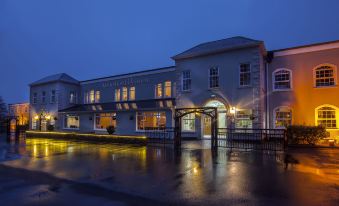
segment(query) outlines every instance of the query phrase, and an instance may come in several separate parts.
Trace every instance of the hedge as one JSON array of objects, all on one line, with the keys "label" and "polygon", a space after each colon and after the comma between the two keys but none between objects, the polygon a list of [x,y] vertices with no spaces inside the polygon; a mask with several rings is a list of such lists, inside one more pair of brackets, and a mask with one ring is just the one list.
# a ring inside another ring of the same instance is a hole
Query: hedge
[{"label": "hedge", "polygon": [[329,134],[323,126],[314,126],[296,125],[292,125],[287,127],[287,136],[289,144],[310,144],[314,145],[315,144],[320,140],[329,136]]}]

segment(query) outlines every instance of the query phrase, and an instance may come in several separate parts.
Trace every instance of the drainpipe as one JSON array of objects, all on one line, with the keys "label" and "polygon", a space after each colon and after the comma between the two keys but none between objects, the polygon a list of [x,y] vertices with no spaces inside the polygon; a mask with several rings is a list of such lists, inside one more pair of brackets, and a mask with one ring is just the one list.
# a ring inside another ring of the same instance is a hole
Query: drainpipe
[{"label": "drainpipe", "polygon": [[269,79],[268,68],[268,61],[266,61],[265,65],[266,81],[266,90],[265,88],[266,96],[265,94],[266,98],[266,129],[270,129],[269,112],[269,81],[268,77]]}]

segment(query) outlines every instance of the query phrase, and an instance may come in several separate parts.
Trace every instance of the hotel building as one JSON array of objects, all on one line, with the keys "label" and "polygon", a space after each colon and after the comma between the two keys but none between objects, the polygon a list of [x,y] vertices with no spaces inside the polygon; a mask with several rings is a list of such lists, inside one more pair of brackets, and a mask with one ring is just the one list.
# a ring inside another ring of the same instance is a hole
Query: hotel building
[{"label": "hotel building", "polygon": [[[30,84],[30,129],[46,130],[48,125],[54,125],[55,130],[85,132],[106,133],[106,127],[112,125],[116,127],[116,134],[127,135],[136,135],[155,128],[174,127],[174,108],[217,107],[218,111],[218,128],[282,128],[288,125],[322,125],[326,127],[332,136],[339,136],[339,95],[337,66],[339,65],[339,41],[271,51],[266,50],[264,42],[243,37],[235,37],[201,44],[172,57],[176,66],[149,70],[82,81],[77,80],[64,73],[46,77]],[[199,138],[211,136],[210,117],[192,113],[183,117],[181,123],[183,136]]]}]

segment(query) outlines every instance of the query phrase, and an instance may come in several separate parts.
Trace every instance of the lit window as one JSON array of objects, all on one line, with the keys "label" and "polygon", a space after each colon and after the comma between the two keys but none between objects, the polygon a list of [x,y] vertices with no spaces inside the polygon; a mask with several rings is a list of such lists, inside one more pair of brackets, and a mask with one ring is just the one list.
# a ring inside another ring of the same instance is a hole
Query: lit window
[{"label": "lit window", "polygon": [[191,72],[189,71],[183,71],[182,74],[182,91],[190,91],[191,89]]},{"label": "lit window", "polygon": [[129,90],[129,100],[135,100],[135,87],[130,87]]},{"label": "lit window", "polygon": [[113,126],[116,127],[116,113],[103,113],[99,114],[95,114],[95,129],[98,130],[107,130],[105,129],[109,126]]},{"label": "lit window", "polygon": [[215,88],[219,87],[219,68],[217,67],[212,67],[214,68],[210,68],[209,73],[209,88]]},{"label": "lit window", "polygon": [[100,101],[100,91],[96,91],[95,94],[95,103],[99,103]]},{"label": "lit window", "polygon": [[182,117],[182,131],[194,132],[195,130],[195,114],[193,113],[189,113],[191,114],[188,114]]},{"label": "lit window", "polygon": [[275,124],[275,128],[285,128],[290,125],[292,124],[292,110],[288,107],[279,107],[274,110]]},{"label": "lit window", "polygon": [[46,92],[44,90],[42,93],[42,103],[46,103]]},{"label": "lit window", "polygon": [[337,120],[338,116],[337,114],[338,112],[336,108],[332,106],[323,106],[317,109],[316,108],[317,120],[317,125],[321,125],[325,127],[327,129],[337,129]]},{"label": "lit window", "polygon": [[64,120],[64,128],[69,129],[78,129],[79,127],[79,116],[73,115],[65,115]]},{"label": "lit window", "polygon": [[172,89],[171,85],[171,81],[166,81],[165,84],[165,97],[171,97],[171,87]]},{"label": "lit window", "polygon": [[115,101],[120,101],[121,100],[120,95],[120,89],[115,89]]},{"label": "lit window", "polygon": [[72,91],[71,90],[69,98],[69,102],[72,104],[76,104],[76,101],[77,97],[76,92]]},{"label": "lit window", "polygon": [[33,93],[33,104],[36,104],[37,102],[37,93]]},{"label": "lit window", "polygon": [[57,91],[53,90],[52,89],[50,99],[50,103],[55,103],[56,101],[56,92]]},{"label": "lit window", "polygon": [[315,75],[315,86],[317,87],[321,87],[332,86],[336,85],[336,67],[331,65],[320,65],[322,66],[318,66],[315,70],[314,77]]},{"label": "lit window", "polygon": [[239,82],[240,86],[250,86],[251,84],[251,73],[250,64],[240,64],[240,71],[239,75],[240,73],[239,79],[240,77]]},{"label": "lit window", "polygon": [[156,98],[161,98],[163,96],[162,93],[162,84],[160,83],[156,85],[155,94],[156,92]]},{"label": "lit window", "polygon": [[137,130],[151,130],[165,128],[166,126],[166,116],[165,112],[138,112],[137,115]]},{"label": "lit window", "polygon": [[123,87],[122,90],[122,101],[127,101],[128,97],[128,91],[127,87]]},{"label": "lit window", "polygon": [[93,90],[91,90],[89,96],[89,103],[94,103],[95,101],[95,91]]},{"label": "lit window", "polygon": [[251,129],[252,127],[252,120],[251,118],[252,114],[252,110],[248,109],[237,109],[236,112],[235,124],[236,128],[247,128]]},{"label": "lit window", "polygon": [[291,71],[286,69],[277,69],[273,74],[273,80],[274,90],[287,90],[291,89]]},{"label": "lit window", "polygon": [[136,103],[132,103],[131,106],[133,109],[137,109],[137,104]]}]

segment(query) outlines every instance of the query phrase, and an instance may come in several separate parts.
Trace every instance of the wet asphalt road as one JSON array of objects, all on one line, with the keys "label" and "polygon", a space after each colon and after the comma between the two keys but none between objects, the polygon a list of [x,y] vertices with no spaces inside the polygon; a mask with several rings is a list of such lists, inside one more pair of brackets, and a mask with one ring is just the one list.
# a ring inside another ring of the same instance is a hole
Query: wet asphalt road
[{"label": "wet asphalt road", "polygon": [[6,143],[3,137],[0,143],[0,205],[150,205],[301,205],[339,205],[339,149],[297,149],[289,150],[287,159],[290,163],[285,165],[286,155],[281,153],[267,153],[248,151],[231,151],[221,148],[216,155],[212,155],[208,142],[193,141],[184,143],[183,148],[179,154],[169,147],[157,146],[142,147],[45,139],[38,138],[22,139],[18,142]]}]

